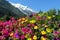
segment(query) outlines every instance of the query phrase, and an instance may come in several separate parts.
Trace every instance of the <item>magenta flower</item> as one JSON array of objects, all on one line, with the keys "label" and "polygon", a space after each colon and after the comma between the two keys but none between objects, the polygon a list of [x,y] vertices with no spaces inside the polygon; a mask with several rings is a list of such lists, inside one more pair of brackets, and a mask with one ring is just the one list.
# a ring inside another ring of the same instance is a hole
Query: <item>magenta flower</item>
[{"label": "magenta flower", "polygon": [[27,27],[34,27],[36,25],[32,24],[28,24]]},{"label": "magenta flower", "polygon": [[1,24],[0,26],[0,31],[2,31],[3,30],[3,26]]},{"label": "magenta flower", "polygon": [[29,28],[27,26],[26,28],[22,28],[22,32],[25,34],[28,30]]},{"label": "magenta flower", "polygon": [[16,23],[17,22],[13,16],[11,19],[13,23]]},{"label": "magenta flower", "polygon": [[8,21],[7,24],[12,27],[12,22],[10,21]]},{"label": "magenta flower", "polygon": [[5,37],[10,35],[10,33],[6,30],[4,28],[3,33],[3,34]]},{"label": "magenta flower", "polygon": [[59,33],[59,32],[55,30],[54,32],[53,30],[53,34],[58,35]]},{"label": "magenta flower", "polygon": [[9,25],[11,27],[12,26],[12,22],[11,21],[7,21],[3,23],[3,26]]},{"label": "magenta flower", "polygon": [[15,31],[15,34],[17,34],[19,30],[17,28]]},{"label": "magenta flower", "polygon": [[22,32],[25,33],[26,33],[26,28],[22,28]]},{"label": "magenta flower", "polygon": [[42,20],[46,20],[46,17],[44,16],[42,16]]},{"label": "magenta flower", "polygon": [[32,34],[32,30],[30,30],[29,29],[28,34]]},{"label": "magenta flower", "polygon": [[11,32],[13,29],[11,26],[9,30]]},{"label": "magenta flower", "polygon": [[36,20],[39,21],[40,20],[40,16],[36,16]]},{"label": "magenta flower", "polygon": [[23,35],[21,35],[21,39],[24,39],[26,37]]},{"label": "magenta flower", "polygon": [[0,36],[0,40],[3,40],[4,38],[4,36]]},{"label": "magenta flower", "polygon": [[4,26],[8,23],[6,22],[4,22],[3,25]]}]

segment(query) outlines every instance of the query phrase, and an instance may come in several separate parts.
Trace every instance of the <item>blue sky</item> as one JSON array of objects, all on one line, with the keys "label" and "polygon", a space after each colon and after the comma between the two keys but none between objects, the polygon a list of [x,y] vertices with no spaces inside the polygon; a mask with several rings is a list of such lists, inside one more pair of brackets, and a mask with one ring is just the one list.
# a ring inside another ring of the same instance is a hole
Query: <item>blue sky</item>
[{"label": "blue sky", "polygon": [[17,3],[27,6],[32,9],[36,11],[43,10],[41,11],[45,11],[55,8],[56,9],[60,9],[60,0],[8,0],[8,1],[13,3]]}]

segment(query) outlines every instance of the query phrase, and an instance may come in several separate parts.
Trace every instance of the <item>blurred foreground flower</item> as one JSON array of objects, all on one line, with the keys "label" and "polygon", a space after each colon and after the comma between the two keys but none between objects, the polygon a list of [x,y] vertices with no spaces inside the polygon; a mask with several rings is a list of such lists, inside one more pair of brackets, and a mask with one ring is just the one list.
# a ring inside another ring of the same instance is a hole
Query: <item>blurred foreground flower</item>
[{"label": "blurred foreground flower", "polygon": [[42,30],[44,31],[41,31],[41,34],[44,35],[46,34],[46,31]]},{"label": "blurred foreground flower", "polygon": [[31,20],[30,23],[36,23],[36,20]]},{"label": "blurred foreground flower", "polygon": [[46,40],[46,38],[42,36],[41,35],[41,40]]},{"label": "blurred foreground flower", "polygon": [[37,36],[35,34],[33,37],[34,40],[37,40]]}]

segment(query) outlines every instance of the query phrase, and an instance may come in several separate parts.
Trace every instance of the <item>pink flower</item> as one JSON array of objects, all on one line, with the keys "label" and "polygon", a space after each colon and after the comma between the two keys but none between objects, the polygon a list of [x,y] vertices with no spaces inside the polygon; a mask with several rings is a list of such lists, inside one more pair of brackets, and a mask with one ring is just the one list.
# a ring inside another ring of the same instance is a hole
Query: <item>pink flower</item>
[{"label": "pink flower", "polygon": [[10,26],[12,26],[12,22],[10,21],[9,21],[6,23]]},{"label": "pink flower", "polygon": [[13,29],[11,26],[9,31],[11,32]]},{"label": "pink flower", "polygon": [[53,30],[53,34],[58,35],[59,33],[59,32],[55,30],[54,32]]},{"label": "pink flower", "polygon": [[2,31],[3,30],[3,26],[1,24],[0,26],[0,31]]},{"label": "pink flower", "polygon": [[42,20],[46,20],[46,17],[44,16],[42,16]]},{"label": "pink flower", "polygon": [[24,39],[26,37],[23,35],[21,35],[21,38]]},{"label": "pink flower", "polygon": [[17,34],[19,30],[17,28],[15,31],[15,34]]},{"label": "pink flower", "polygon": [[28,24],[27,27],[34,27],[36,25],[32,24]]},{"label": "pink flower", "polygon": [[26,29],[24,28],[22,28],[22,32],[26,33]]},{"label": "pink flower", "polygon": [[4,22],[3,25],[4,26],[8,23],[6,22]]},{"label": "pink flower", "polygon": [[30,30],[29,29],[28,34],[32,34],[32,30]]},{"label": "pink flower", "polygon": [[0,36],[0,40],[3,40],[4,38],[4,36]]},{"label": "pink flower", "polygon": [[5,37],[10,35],[10,34],[7,30],[3,29],[3,34]]},{"label": "pink flower", "polygon": [[40,20],[40,16],[36,16],[36,19],[37,21]]},{"label": "pink flower", "polygon": [[12,26],[12,22],[11,21],[7,21],[3,23],[3,26],[9,25],[11,27]]},{"label": "pink flower", "polygon": [[22,27],[22,32],[25,34],[27,32],[29,28],[27,27],[23,28]]},{"label": "pink flower", "polygon": [[14,16],[13,18],[12,16],[11,20],[15,20]]},{"label": "pink flower", "polygon": [[13,16],[11,19],[13,23],[16,23],[17,22]]}]

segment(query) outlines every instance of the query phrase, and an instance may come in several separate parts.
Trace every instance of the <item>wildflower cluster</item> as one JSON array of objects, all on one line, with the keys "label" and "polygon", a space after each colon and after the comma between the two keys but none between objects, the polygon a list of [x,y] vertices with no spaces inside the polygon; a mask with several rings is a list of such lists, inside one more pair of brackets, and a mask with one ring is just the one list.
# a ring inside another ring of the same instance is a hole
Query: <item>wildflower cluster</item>
[{"label": "wildflower cluster", "polygon": [[55,15],[51,15],[39,14],[33,14],[27,17],[21,18],[16,20],[16,18],[15,20],[13,16],[9,21],[1,21],[0,24],[0,39],[3,40],[3,39],[6,40],[4,39],[10,40],[8,39],[17,40],[60,40],[60,26],[59,21],[55,20],[56,18],[56,16]]}]

